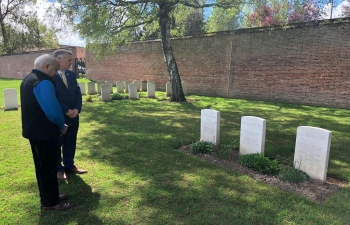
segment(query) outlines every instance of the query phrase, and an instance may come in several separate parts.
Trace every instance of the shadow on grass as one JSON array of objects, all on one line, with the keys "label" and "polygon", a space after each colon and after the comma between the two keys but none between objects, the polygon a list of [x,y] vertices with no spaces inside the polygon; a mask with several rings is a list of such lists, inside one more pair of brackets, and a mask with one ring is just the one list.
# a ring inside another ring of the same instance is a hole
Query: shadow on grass
[{"label": "shadow on grass", "polygon": [[5,109],[6,108],[2,109],[5,111],[3,112],[12,111],[18,111],[19,109],[19,108]]},{"label": "shadow on grass", "polygon": [[[87,184],[84,181],[79,175],[70,174],[69,178],[68,183],[61,182],[59,183],[60,189],[60,193],[69,194],[70,198],[66,201],[69,202],[75,203],[76,207],[65,211],[48,211],[42,210],[40,216],[38,224],[42,225],[53,224],[55,220],[55,224],[58,220],[60,224],[87,224],[87,221],[89,221],[93,224],[100,225],[104,224],[102,220],[96,215],[95,216],[94,210],[98,208],[99,204],[100,194],[92,192],[91,187]],[[74,211],[78,212],[80,213],[74,213]]]},{"label": "shadow on grass", "polygon": [[[90,150],[88,158],[106,163],[115,168],[115,174],[121,169],[130,171],[148,182],[147,186],[140,187],[137,193],[141,199],[138,203],[140,213],[151,223],[170,221],[174,223],[216,223],[218,218],[223,219],[217,224],[226,224],[231,222],[249,224],[259,223],[268,224],[276,224],[282,222],[284,217],[288,217],[291,210],[296,214],[302,215],[306,213],[308,218],[316,224],[321,224],[333,219],[335,210],[326,210],[315,203],[288,193],[256,183],[250,179],[225,170],[219,170],[214,166],[174,150],[176,147],[199,140],[200,116],[202,105],[209,105],[201,100],[199,105],[188,103],[159,103],[138,101],[134,102],[121,101],[114,105],[88,105],[83,119],[85,123],[92,122],[98,124],[98,129],[91,129],[89,133],[81,138],[82,147]],[[334,131],[336,141],[338,135],[347,132],[348,126],[342,122],[338,123],[327,116],[335,113],[321,108],[283,104],[271,105],[264,103],[257,103],[255,107],[244,105],[246,101],[235,101],[231,99],[226,99],[225,104],[217,104],[215,109],[211,103],[210,108],[218,110],[222,113],[221,133],[224,141],[226,137],[239,138],[240,118],[244,115],[252,115],[267,119],[267,145],[277,146],[286,145],[294,145],[297,126],[317,126]],[[277,153],[283,156],[292,157],[293,153],[288,146],[285,152],[279,152],[280,148],[272,148],[267,154],[273,155]],[[330,154],[337,160],[344,160],[345,165],[349,164],[349,159]],[[153,208],[146,216],[142,214],[142,208]],[[302,217],[288,220],[297,223],[302,223]],[[334,144],[333,152],[343,151]],[[234,128],[235,136],[226,135]],[[349,173],[344,175],[345,180],[350,178]],[[325,123],[330,127],[322,127]],[[318,216],[321,211],[324,216]],[[117,181],[116,186],[121,185]]]}]

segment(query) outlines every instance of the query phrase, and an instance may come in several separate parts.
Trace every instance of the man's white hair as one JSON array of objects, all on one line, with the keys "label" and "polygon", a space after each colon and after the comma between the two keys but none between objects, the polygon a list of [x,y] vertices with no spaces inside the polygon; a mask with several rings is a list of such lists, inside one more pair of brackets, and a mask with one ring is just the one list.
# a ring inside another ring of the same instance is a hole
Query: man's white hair
[{"label": "man's white hair", "polygon": [[34,62],[34,67],[37,68],[41,68],[45,66],[46,64],[50,64],[51,65],[55,59],[50,55],[49,54],[46,54],[42,55],[36,58]]}]

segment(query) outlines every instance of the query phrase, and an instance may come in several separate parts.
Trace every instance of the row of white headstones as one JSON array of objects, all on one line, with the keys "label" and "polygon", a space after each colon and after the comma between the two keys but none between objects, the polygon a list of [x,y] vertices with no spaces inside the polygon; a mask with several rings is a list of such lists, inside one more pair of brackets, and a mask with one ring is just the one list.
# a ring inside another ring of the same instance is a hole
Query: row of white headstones
[{"label": "row of white headstones", "polygon": [[[294,158],[294,167],[307,173],[312,178],[324,182],[326,182],[331,142],[332,132],[328,130],[320,128],[307,126],[299,126],[297,129]],[[239,154],[242,155],[258,153],[264,154],[266,130],[266,120],[262,118],[251,116],[244,116],[241,118],[240,139]],[[211,142],[219,147],[220,143],[220,112],[212,109],[201,109],[201,117],[200,140]]]},{"label": "row of white headstones", "polygon": [[[147,91],[147,97],[152,98],[156,97],[155,94],[156,88],[155,90],[155,85],[153,81],[136,81],[136,80],[132,82],[128,81],[117,81],[116,83],[117,93],[128,93],[130,99],[137,99],[138,97],[137,92],[142,91]],[[101,94],[102,101],[111,101],[113,92],[113,84],[115,83],[109,82],[88,82],[88,91],[86,94],[85,83],[83,82],[78,82],[82,95],[86,95],[87,94],[92,95],[97,94]],[[17,93],[16,89],[12,88],[3,89],[5,108],[5,110],[18,109],[18,102]],[[169,81],[166,85],[166,95],[171,97],[172,91],[172,87]],[[187,83],[182,82],[182,86],[184,95],[187,95]],[[96,83],[97,85],[97,92],[96,89]]]},{"label": "row of white headstones", "polygon": [[[130,99],[137,99],[138,97],[137,92],[142,91],[147,91],[147,97],[151,98],[155,98],[155,85],[153,81],[140,81],[134,80],[133,82],[129,81],[117,81],[116,84],[117,93],[128,93]],[[101,82],[94,83],[96,82],[88,82],[88,89],[87,94],[91,95],[96,94],[101,94],[102,101],[111,101],[111,93],[113,93],[113,87],[114,83],[106,81],[107,82]],[[172,91],[172,85],[169,81],[166,85],[166,95],[171,97]],[[85,83],[79,83],[82,95],[86,94],[85,87]],[[187,83],[182,82],[182,86],[184,95],[187,95]],[[96,83],[97,85],[97,93],[96,90]]]}]

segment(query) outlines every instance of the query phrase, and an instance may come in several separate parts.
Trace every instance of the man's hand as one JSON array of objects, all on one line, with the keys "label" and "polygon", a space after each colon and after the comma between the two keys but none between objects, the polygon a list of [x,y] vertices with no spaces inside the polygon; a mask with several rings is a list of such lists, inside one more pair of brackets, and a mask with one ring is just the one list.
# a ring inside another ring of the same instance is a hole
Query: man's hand
[{"label": "man's hand", "polygon": [[79,112],[78,109],[74,109],[72,110],[73,112],[71,116],[68,117],[72,118],[76,118],[74,117],[78,116]]},{"label": "man's hand", "polygon": [[60,131],[60,136],[64,135],[67,131],[68,127],[69,126],[65,124],[65,128],[64,129]]},{"label": "man's hand", "polygon": [[74,110],[69,109],[66,114],[67,116],[71,118],[75,118],[79,113],[78,109],[72,109]]},{"label": "man's hand", "polygon": [[69,109],[66,114],[66,116],[70,117],[74,114],[73,110]]}]

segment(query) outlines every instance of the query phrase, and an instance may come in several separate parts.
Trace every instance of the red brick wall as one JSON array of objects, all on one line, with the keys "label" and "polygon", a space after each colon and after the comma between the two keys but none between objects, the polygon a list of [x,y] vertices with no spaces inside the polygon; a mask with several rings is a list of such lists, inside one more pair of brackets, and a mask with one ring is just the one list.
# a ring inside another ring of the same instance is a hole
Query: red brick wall
[{"label": "red brick wall", "polygon": [[[173,48],[180,74],[181,80],[186,82],[190,85],[189,93],[195,93],[203,95],[214,95],[223,96],[227,94],[227,78],[229,74],[230,58],[230,48],[229,44],[231,36],[227,35],[216,35],[212,37],[203,37],[172,40]],[[104,58],[101,62],[95,62],[93,54],[87,50],[86,57],[87,78],[98,81],[113,81],[154,80],[157,90],[165,90],[165,85],[169,79],[163,55],[160,41],[150,41],[142,43],[135,43],[127,47],[123,47],[116,56],[108,57]]]},{"label": "red brick wall", "polygon": [[265,31],[252,30],[249,32],[237,32],[235,35],[235,48],[231,64],[232,70],[232,88],[230,91],[230,96],[245,98],[307,104],[314,105],[350,108],[350,91],[349,87],[350,81],[350,23],[346,23],[348,24],[319,26],[308,26],[284,30],[280,29],[269,32]]},{"label": "red brick wall", "polygon": [[[0,56],[0,77],[5,78],[22,79],[29,73],[30,73],[33,68],[34,64],[34,60],[39,56],[43,54],[51,54],[57,49],[51,49],[49,50],[43,50],[30,52],[22,54],[14,55],[4,55]],[[66,49],[70,50],[73,54],[73,58],[76,58],[77,53],[75,47],[68,47],[64,49]],[[74,64],[73,64],[71,68],[74,68]]]},{"label": "red brick wall", "polygon": [[76,57],[74,58],[85,58],[86,54],[86,49],[83,47],[75,47],[76,51]]},{"label": "red brick wall", "polygon": [[[321,26],[314,23],[296,24],[292,27],[285,29],[275,26],[273,30],[265,29],[244,29],[233,32],[223,32],[204,37],[198,37],[172,40],[172,42],[182,81],[188,82],[188,94],[234,97],[241,98],[337,107],[350,108],[350,95],[349,91],[350,77],[350,19],[341,24],[332,22]],[[135,43],[121,49],[117,56],[109,57],[98,63],[93,61],[93,56],[92,52],[87,52],[87,77],[93,80],[117,81],[148,80],[155,80],[157,90],[164,90],[168,77],[159,40],[142,43]]]},{"label": "red brick wall", "polygon": [[[173,47],[182,81],[188,82],[188,94],[194,94],[212,96],[220,96],[306,104],[313,105],[350,108],[350,95],[349,91],[350,79],[350,18],[343,23],[331,23],[320,26],[312,23],[308,24],[298,24],[290,28],[284,29],[275,26],[273,30],[265,29],[247,29],[213,34],[209,36],[203,36],[172,40]],[[165,83],[169,80],[164,60],[160,41],[149,41],[142,43],[134,43],[129,46],[122,47],[117,55],[104,58],[101,62],[94,61],[94,56],[90,51],[86,51],[86,78],[97,81],[118,81],[151,80],[155,81],[157,90],[165,90]],[[32,69],[32,65],[36,55],[22,55],[20,56],[0,56],[0,76],[20,79]]]},{"label": "red brick wall", "polygon": [[41,54],[37,53],[31,53],[33,54],[17,55],[0,56],[0,77],[5,78],[23,79],[33,68],[33,64],[36,57],[40,56],[42,53]]}]

